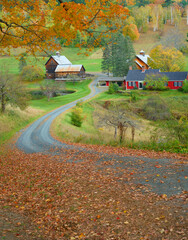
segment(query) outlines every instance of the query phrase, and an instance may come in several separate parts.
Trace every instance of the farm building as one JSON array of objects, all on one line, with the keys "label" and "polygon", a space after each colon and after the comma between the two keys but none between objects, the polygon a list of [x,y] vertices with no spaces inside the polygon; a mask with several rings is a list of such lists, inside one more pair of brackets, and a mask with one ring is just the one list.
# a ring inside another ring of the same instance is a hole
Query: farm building
[{"label": "farm building", "polygon": [[141,70],[144,65],[145,69],[149,69],[148,60],[150,57],[148,54],[147,56],[143,50],[142,49],[138,55],[136,55],[135,64],[136,62],[136,67]]},{"label": "farm building", "polygon": [[125,77],[116,77],[102,76],[103,77],[99,77],[98,80],[98,86],[104,86],[108,87],[110,84],[111,83],[116,83],[120,86],[124,87],[125,85]]},{"label": "farm building", "polygon": [[143,66],[142,70],[129,70],[129,71],[126,78],[126,89],[134,89],[135,87],[139,89],[143,89],[145,79],[147,74],[160,74],[161,76],[165,76],[168,78],[168,82],[167,87],[169,87],[171,89],[177,89],[181,87],[182,87],[183,81],[186,79],[188,79],[188,72],[160,72],[160,70],[158,69],[145,69]]},{"label": "farm building", "polygon": [[81,77],[83,77],[85,74],[85,69],[83,65],[73,65],[65,56],[61,56],[58,51],[55,56],[51,56],[48,60],[45,65],[46,67],[46,77],[49,79],[56,79],[61,80],[59,79],[64,78],[71,74],[72,75],[77,75]]}]

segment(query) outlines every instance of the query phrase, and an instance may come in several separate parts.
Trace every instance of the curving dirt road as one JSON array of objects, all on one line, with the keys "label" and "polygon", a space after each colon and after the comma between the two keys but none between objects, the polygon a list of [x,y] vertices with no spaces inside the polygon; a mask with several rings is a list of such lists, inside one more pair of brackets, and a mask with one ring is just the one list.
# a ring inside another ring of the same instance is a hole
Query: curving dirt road
[{"label": "curving dirt road", "polygon": [[97,77],[90,85],[91,93],[87,96],[75,101],[65,105],[47,114],[40,118],[32,124],[26,129],[24,131],[21,135],[17,141],[16,146],[20,149],[27,153],[45,152],[52,148],[61,147],[66,145],[54,139],[50,134],[50,127],[53,120],[59,115],[69,109],[75,106],[77,102],[81,101],[85,101],[93,97],[103,90],[96,87],[97,81]]},{"label": "curving dirt road", "polygon": [[122,178],[124,182],[135,185],[137,189],[141,188],[141,190],[146,186],[152,191],[158,194],[165,194],[169,196],[180,194],[188,190],[187,178],[188,174],[188,169],[187,165],[177,161],[174,159],[155,159],[143,157],[127,156],[127,154],[110,154],[99,151],[93,150],[89,148],[79,147],[75,145],[69,145],[56,140],[50,135],[50,126],[52,122],[58,115],[76,105],[77,102],[81,100],[84,101],[90,99],[101,91],[96,86],[97,78],[90,84],[91,93],[85,97],[63,106],[47,114],[36,121],[27,128],[23,132],[17,141],[16,146],[20,149],[27,153],[34,153],[39,152],[49,154],[49,153],[58,154],[64,158],[66,158],[67,151],[73,151],[72,157],[67,161],[80,161],[84,162],[84,152],[92,159],[98,159],[95,161],[97,168],[107,168],[105,166],[106,162],[112,162],[111,166],[107,167],[115,170],[117,175],[121,175],[121,169],[127,171],[127,175]]}]

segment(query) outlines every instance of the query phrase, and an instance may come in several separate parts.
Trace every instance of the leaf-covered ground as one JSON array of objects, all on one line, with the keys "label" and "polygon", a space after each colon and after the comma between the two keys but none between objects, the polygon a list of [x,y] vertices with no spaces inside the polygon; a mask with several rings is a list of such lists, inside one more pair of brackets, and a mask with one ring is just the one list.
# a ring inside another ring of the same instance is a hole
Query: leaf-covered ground
[{"label": "leaf-covered ground", "polygon": [[[121,157],[126,150],[120,149],[91,146],[92,151],[63,150],[49,155],[39,154],[25,154],[15,149],[10,151],[4,151],[0,158],[0,239],[72,239],[95,239],[99,240],[116,239],[125,240],[144,239],[183,240],[187,239],[186,224],[186,192],[183,184],[181,187],[181,193],[171,196],[164,193],[160,195],[153,192],[149,185],[135,183],[135,179],[141,178],[140,172],[135,165],[144,164],[139,156],[143,155],[147,156],[148,152],[137,153],[137,161],[132,161],[132,166],[131,171],[128,165],[124,168],[117,164],[118,158],[111,158],[107,159],[105,153],[112,154],[116,154]],[[171,170],[176,171],[184,170],[186,163],[187,156],[176,155],[176,160],[171,159],[171,164],[169,164],[170,172],[166,171],[168,166],[165,167],[166,176],[158,174],[160,176],[155,175],[155,179],[159,179],[160,186],[164,184],[161,182],[170,181]],[[145,182],[149,184],[151,172],[145,172]],[[155,169],[162,169],[164,166],[154,164]],[[136,152],[130,150],[127,155],[136,155]],[[150,152],[150,157],[158,158],[153,152]],[[167,152],[159,157],[167,157]],[[99,157],[103,159],[105,161],[99,161]],[[178,179],[180,185],[183,180]],[[99,151],[96,155],[93,150]],[[187,177],[184,173],[184,181]]]}]

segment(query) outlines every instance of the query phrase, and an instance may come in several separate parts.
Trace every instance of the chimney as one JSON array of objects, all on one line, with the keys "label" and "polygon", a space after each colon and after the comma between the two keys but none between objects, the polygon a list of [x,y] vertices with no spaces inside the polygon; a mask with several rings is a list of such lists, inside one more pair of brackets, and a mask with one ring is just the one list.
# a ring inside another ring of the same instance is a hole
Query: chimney
[{"label": "chimney", "polygon": [[141,72],[144,73],[145,73],[146,68],[144,67],[146,66],[142,66],[142,68]]},{"label": "chimney", "polygon": [[60,52],[58,51],[57,50],[56,54],[59,58],[60,56]]},{"label": "chimney", "polygon": [[132,70],[132,66],[129,66],[129,70]]}]

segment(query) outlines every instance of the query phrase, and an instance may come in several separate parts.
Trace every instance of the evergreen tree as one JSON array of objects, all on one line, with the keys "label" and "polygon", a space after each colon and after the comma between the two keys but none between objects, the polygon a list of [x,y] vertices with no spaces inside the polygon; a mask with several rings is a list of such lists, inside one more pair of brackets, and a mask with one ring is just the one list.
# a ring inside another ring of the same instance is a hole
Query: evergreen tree
[{"label": "evergreen tree", "polygon": [[107,72],[109,76],[110,71],[111,73],[112,67],[112,61],[111,61],[112,59],[110,46],[107,44],[106,45],[103,51],[103,56],[101,68],[102,68],[103,72]]},{"label": "evergreen tree", "polygon": [[149,0],[136,0],[136,6],[141,7],[141,6],[145,6],[145,5],[149,4]]},{"label": "evergreen tree", "polygon": [[162,5],[163,7],[167,7],[172,5],[175,1],[171,0],[165,0],[165,1]]},{"label": "evergreen tree", "polygon": [[127,75],[129,68],[133,63],[133,61],[135,57],[135,52],[131,41],[129,37],[125,37],[121,34],[117,34],[113,40],[112,49],[112,68],[113,76],[122,76],[122,77]]},{"label": "evergreen tree", "polygon": [[22,55],[19,60],[19,67],[20,73],[22,71],[25,66],[27,66],[27,65],[24,55]]},{"label": "evergreen tree", "polygon": [[111,45],[107,45],[103,52],[103,54],[102,67],[103,71],[112,72],[114,77],[115,76],[122,76],[122,77],[127,75],[129,68],[133,63],[133,61],[135,57],[135,52],[131,41],[129,37],[125,37],[120,33],[119,33],[115,35],[114,34]]}]

